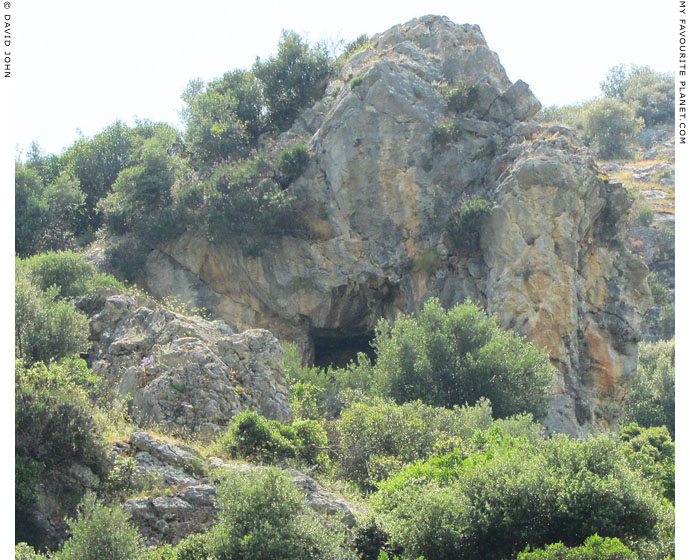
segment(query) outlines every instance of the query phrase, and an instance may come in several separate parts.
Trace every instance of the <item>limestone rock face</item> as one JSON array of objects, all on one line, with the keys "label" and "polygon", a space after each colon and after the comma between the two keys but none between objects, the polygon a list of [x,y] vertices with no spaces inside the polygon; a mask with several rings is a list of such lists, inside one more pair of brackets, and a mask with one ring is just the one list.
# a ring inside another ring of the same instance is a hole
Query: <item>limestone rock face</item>
[{"label": "limestone rock face", "polygon": [[[308,235],[275,237],[260,257],[246,257],[234,238],[212,244],[193,230],[149,255],[146,267],[146,287],[160,296],[175,293],[244,328],[265,327],[281,339],[295,341],[310,359],[323,341],[371,334],[378,319],[417,311],[429,297],[436,296],[447,307],[471,298],[498,316],[501,326],[513,328],[547,349],[556,368],[553,405],[546,424],[551,429],[579,435],[616,426],[616,408],[635,369],[640,320],[650,303],[644,265],[626,249],[619,231],[630,200],[622,187],[608,181],[569,129],[559,126],[546,128],[531,120],[541,106],[523,81],[512,83],[476,25],[456,25],[444,17],[428,16],[395,27],[372,38],[367,48],[350,57],[327,87],[324,98],[303,114],[279,142],[300,138],[308,143],[313,156],[305,173],[295,184],[306,202],[296,214]],[[466,199],[480,197],[494,204],[480,231],[480,252],[460,255],[449,242],[445,226],[453,208]],[[452,113],[438,89],[441,83],[454,84],[459,80],[471,88],[461,112]],[[438,125],[454,121],[454,137],[446,143],[438,141]]]},{"label": "limestone rock face", "polygon": [[[277,340],[267,330],[253,329],[240,333],[222,321],[209,321],[176,313],[157,305],[151,299],[110,290],[94,298],[82,298],[76,304],[91,316],[90,326],[93,345],[90,355],[93,371],[106,378],[124,394],[130,394],[134,417],[142,425],[153,423],[168,426],[174,431],[185,431],[212,434],[223,428],[231,417],[249,407],[269,418],[285,421],[291,420],[286,383],[282,368],[282,350]],[[143,452],[160,457],[165,450],[146,447],[145,438],[133,443]],[[177,462],[165,456],[166,462],[179,466],[191,457],[180,456]]]}]

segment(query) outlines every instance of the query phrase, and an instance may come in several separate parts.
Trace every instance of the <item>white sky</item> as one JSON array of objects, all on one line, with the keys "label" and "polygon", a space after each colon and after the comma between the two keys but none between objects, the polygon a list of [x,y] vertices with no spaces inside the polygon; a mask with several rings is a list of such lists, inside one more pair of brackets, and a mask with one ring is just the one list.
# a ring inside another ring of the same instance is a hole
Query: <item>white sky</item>
[{"label": "white sky", "polygon": [[234,2],[162,0],[122,0],[99,2],[92,0],[35,0],[21,4],[13,1],[14,67],[16,78],[16,145],[24,152],[35,138],[48,153],[58,153],[77,139],[77,128],[90,137],[118,118],[131,123],[134,116],[179,125],[177,113],[182,104],[180,95],[191,78],[199,77],[208,80],[234,68],[250,66],[257,55],[264,58],[274,52],[283,27],[308,35],[311,41],[339,37],[349,41],[363,33],[374,34],[427,13],[446,15],[456,23],[479,24],[491,49],[498,54],[511,80],[524,79],[544,105],[571,103],[598,95],[600,83],[609,67],[622,62],[649,65],[659,71],[674,71],[675,1],[610,0],[561,2],[557,0],[495,1],[412,1],[382,2],[355,0],[338,2],[318,1],[276,1]]}]

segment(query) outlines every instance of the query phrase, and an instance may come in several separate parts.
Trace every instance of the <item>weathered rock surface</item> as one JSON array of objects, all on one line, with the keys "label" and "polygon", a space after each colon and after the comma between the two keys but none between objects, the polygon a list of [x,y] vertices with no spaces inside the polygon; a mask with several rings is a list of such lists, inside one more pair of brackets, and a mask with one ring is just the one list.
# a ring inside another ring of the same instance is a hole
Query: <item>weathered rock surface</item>
[{"label": "weathered rock surface", "polygon": [[[211,457],[206,460],[202,459],[197,450],[192,447],[173,443],[157,438],[147,432],[139,431],[131,435],[129,447],[142,470],[160,476],[163,484],[159,489],[159,493],[168,488],[167,494],[127,500],[122,507],[130,516],[131,521],[140,531],[148,546],[158,546],[165,543],[175,544],[189,535],[206,531],[217,521],[216,488],[208,479],[197,476],[200,470],[221,473],[226,470],[238,471],[243,474],[263,467],[241,462],[228,463],[219,458]],[[349,528],[355,526],[355,517],[349,505],[345,500],[326,490],[312,478],[299,471],[292,469],[287,472],[290,479],[304,494],[309,506],[315,513],[337,521]],[[146,455],[154,461],[141,461],[141,455]],[[169,473],[179,473],[169,478]]]},{"label": "weathered rock surface", "polygon": [[[146,267],[146,284],[157,295],[178,294],[241,326],[268,328],[283,340],[295,340],[309,359],[320,341],[370,335],[378,318],[417,311],[429,297],[436,296],[447,307],[471,297],[497,316],[502,326],[514,328],[547,349],[557,370],[552,410],[545,424],[551,429],[579,435],[616,426],[616,409],[635,370],[641,316],[650,303],[645,266],[625,247],[621,218],[630,203],[624,188],[607,180],[570,130],[563,126],[542,127],[531,119],[540,106],[524,82],[510,82],[496,55],[489,49],[477,25],[455,25],[445,17],[427,16],[396,27],[374,37],[367,48],[351,57],[328,86],[324,98],[305,112],[284,139],[306,139],[314,156],[298,184],[309,202],[297,217],[311,234],[301,237],[279,236],[260,257],[246,257],[232,238],[213,244],[194,231],[150,254]],[[493,207],[481,230],[480,253],[468,256],[457,255],[449,244],[444,227],[454,206],[473,196],[492,200]],[[455,83],[458,79],[474,88],[463,113],[452,115],[437,88],[438,82]],[[459,139],[441,147],[431,142],[435,126],[452,119],[460,132]],[[354,88],[350,83],[354,77],[363,78]]]},{"label": "weathered rock surface", "polygon": [[[222,321],[209,321],[176,313],[157,305],[148,298],[106,289],[99,297],[79,299],[77,305],[90,315],[91,338],[93,345],[89,355],[93,371],[110,380],[122,394],[130,394],[133,415],[140,424],[156,423],[177,430],[212,434],[222,428],[232,416],[248,408],[254,409],[269,418],[285,421],[291,418],[285,378],[282,369],[282,348],[268,330],[254,329],[239,333]],[[147,448],[145,440],[135,440],[134,445],[153,455],[160,454],[165,450]],[[171,463],[178,468],[185,460],[180,457]]]}]

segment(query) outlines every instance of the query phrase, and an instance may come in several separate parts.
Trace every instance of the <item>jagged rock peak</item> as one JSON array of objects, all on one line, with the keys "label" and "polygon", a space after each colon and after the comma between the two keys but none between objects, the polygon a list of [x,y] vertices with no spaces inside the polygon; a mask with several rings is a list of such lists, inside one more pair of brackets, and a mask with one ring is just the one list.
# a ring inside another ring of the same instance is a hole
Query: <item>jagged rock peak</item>
[{"label": "jagged rock peak", "polygon": [[[297,342],[308,359],[338,345],[359,344],[373,333],[377,320],[418,311],[428,298],[437,297],[446,308],[470,298],[497,316],[503,328],[514,328],[547,350],[556,369],[553,406],[546,423],[550,429],[580,435],[616,426],[616,408],[635,372],[640,321],[650,302],[645,266],[628,251],[622,218],[630,202],[623,188],[607,180],[571,130],[564,126],[543,127],[532,119],[541,106],[524,82],[512,83],[476,25],[456,25],[444,17],[425,16],[374,36],[364,49],[351,56],[328,85],[323,98],[305,111],[279,141],[307,141],[314,156],[294,187],[305,202],[294,213],[306,234],[275,237],[260,257],[247,257],[235,238],[212,242],[192,231],[151,253],[146,264],[146,285],[156,295],[180,294],[243,328],[266,327],[280,339]],[[488,199],[492,206],[479,231],[478,250],[464,255],[450,240],[446,225],[455,207],[472,198]],[[450,108],[442,88],[459,80],[469,88],[463,102]]]}]

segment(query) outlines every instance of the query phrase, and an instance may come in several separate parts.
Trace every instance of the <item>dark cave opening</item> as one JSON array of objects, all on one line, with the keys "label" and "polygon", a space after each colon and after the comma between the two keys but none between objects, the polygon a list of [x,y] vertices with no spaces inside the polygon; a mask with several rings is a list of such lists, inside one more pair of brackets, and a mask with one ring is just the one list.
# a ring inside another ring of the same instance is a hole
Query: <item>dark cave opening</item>
[{"label": "dark cave opening", "polygon": [[375,359],[375,352],[371,345],[374,337],[373,333],[349,333],[340,331],[336,329],[330,330],[321,330],[311,333],[314,349],[314,365],[320,367],[332,366],[341,368],[356,359],[358,353],[362,352],[371,358],[372,363]]}]

